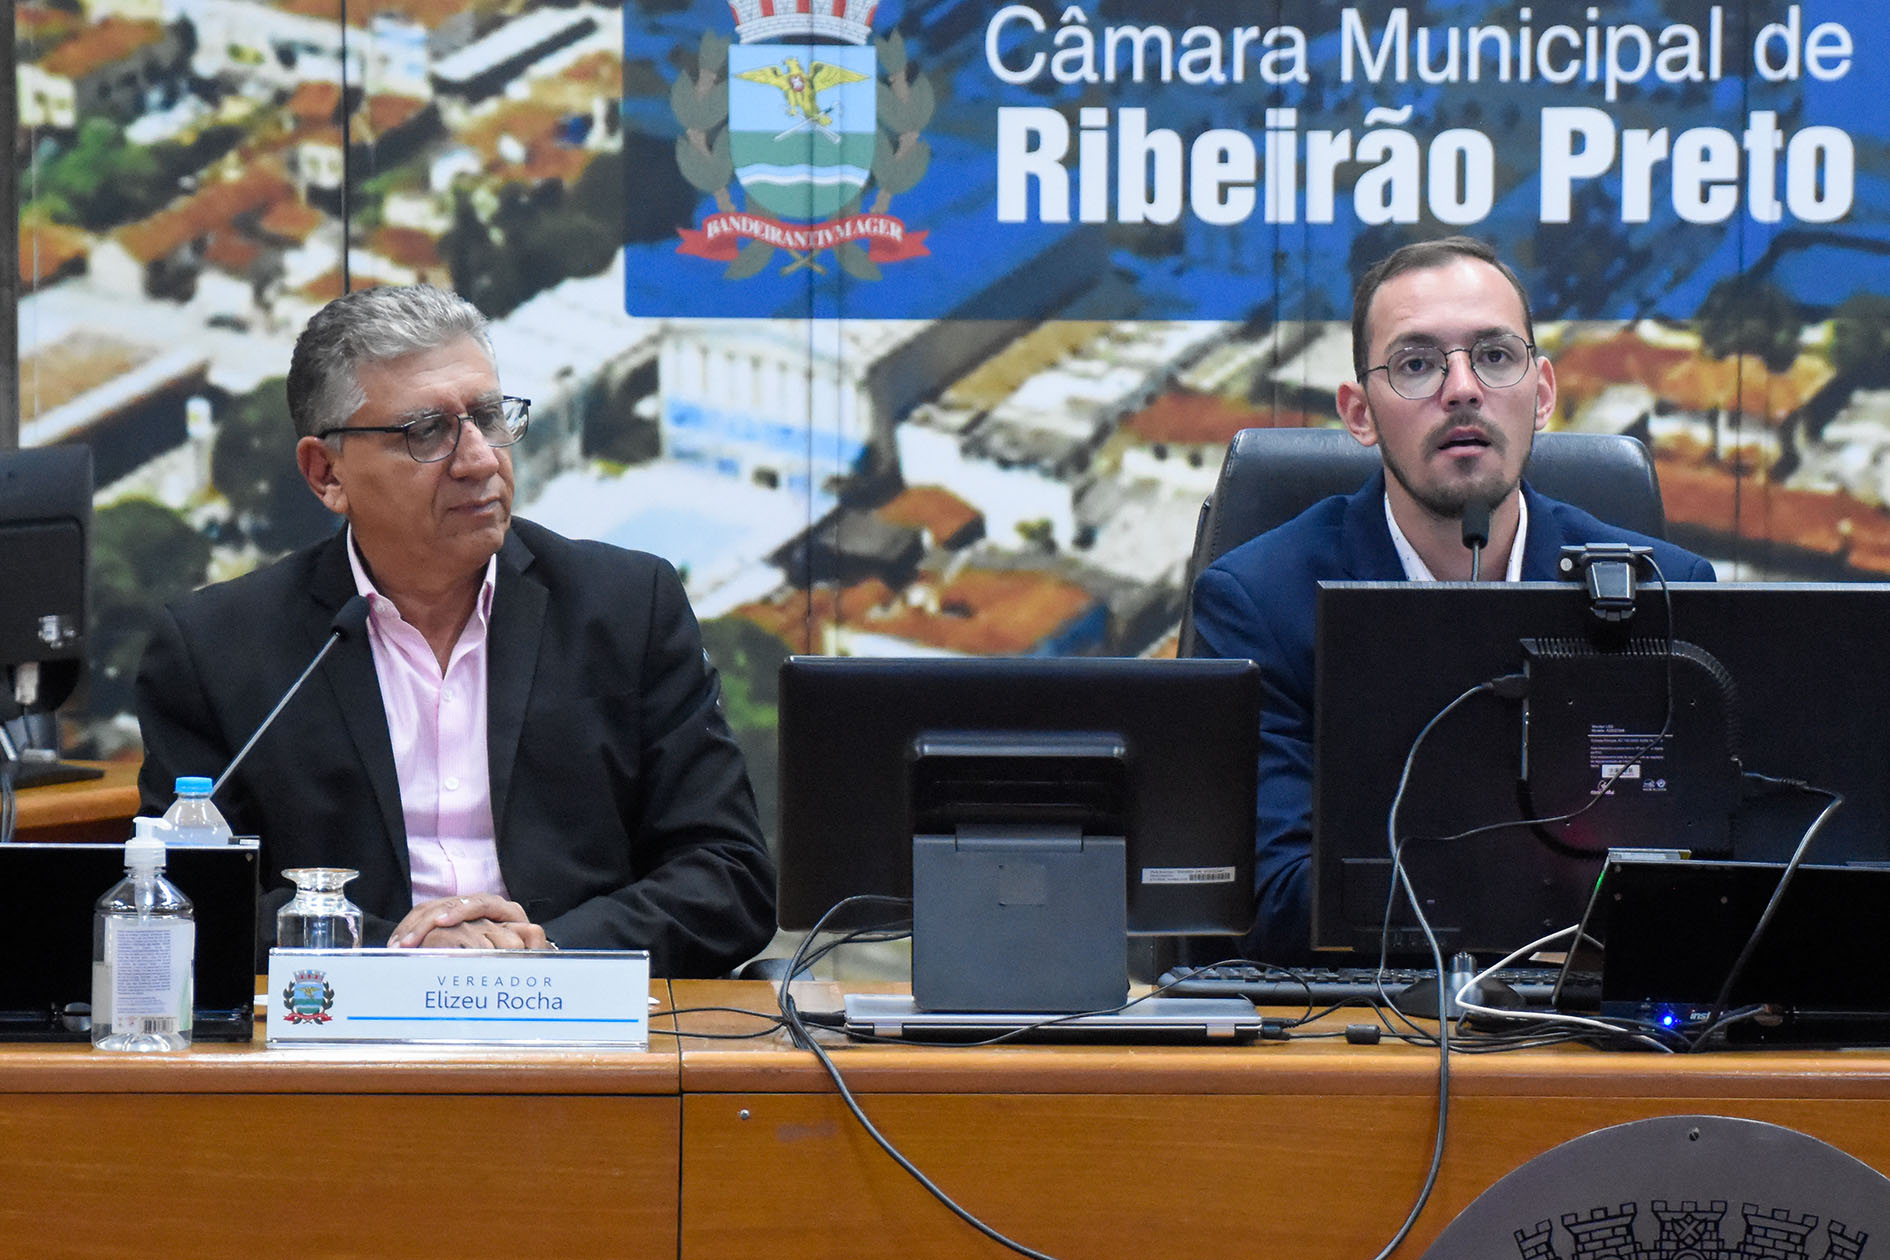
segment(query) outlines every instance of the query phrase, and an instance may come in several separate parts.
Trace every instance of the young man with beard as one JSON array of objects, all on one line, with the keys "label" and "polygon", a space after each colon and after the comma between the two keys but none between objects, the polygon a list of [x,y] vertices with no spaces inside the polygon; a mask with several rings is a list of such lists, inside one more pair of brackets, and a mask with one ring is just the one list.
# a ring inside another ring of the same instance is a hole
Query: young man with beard
[{"label": "young man with beard", "polygon": [[1370,268],[1355,290],[1353,324],[1354,378],[1339,388],[1336,406],[1356,441],[1379,450],[1384,468],[1354,495],[1327,498],[1293,520],[1226,553],[1197,579],[1192,597],[1198,656],[1253,658],[1263,667],[1262,732],[1256,836],[1257,923],[1243,944],[1248,957],[1279,963],[1306,962],[1310,948],[1310,877],[1315,593],[1320,581],[1468,580],[1472,556],[1461,540],[1465,506],[1477,502],[1490,508],[1486,579],[1553,581],[1562,546],[1598,542],[1622,542],[1652,547],[1663,574],[1671,581],[1711,581],[1711,564],[1679,547],[1605,524],[1582,510],[1535,493],[1521,478],[1536,433],[1546,426],[1556,403],[1553,366],[1536,352],[1531,310],[1520,281],[1486,243],[1463,236],[1405,246]]}]

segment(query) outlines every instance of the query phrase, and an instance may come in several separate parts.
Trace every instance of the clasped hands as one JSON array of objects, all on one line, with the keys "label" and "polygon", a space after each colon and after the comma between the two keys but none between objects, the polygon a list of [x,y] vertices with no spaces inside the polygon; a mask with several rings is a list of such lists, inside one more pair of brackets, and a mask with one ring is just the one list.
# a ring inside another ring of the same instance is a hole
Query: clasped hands
[{"label": "clasped hands", "polygon": [[491,893],[433,899],[415,906],[394,928],[386,944],[391,948],[442,948],[546,950],[558,948],[548,940],[543,928],[531,922],[520,904]]}]

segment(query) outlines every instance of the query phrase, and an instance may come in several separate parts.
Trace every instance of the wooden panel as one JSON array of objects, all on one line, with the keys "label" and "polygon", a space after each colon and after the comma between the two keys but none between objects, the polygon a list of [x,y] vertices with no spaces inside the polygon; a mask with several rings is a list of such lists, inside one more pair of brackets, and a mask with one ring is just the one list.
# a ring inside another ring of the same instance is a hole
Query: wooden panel
[{"label": "wooden panel", "polygon": [[[727,1042],[707,1035],[764,1029],[772,998],[766,986],[682,981],[670,987],[684,1036],[657,1035],[648,1055],[565,1051],[201,1048],[180,1056],[110,1056],[80,1046],[0,1047],[0,1239],[34,1239],[30,1254],[87,1257],[436,1254],[445,1249],[517,1256],[830,1257],[838,1247],[923,1259],[1007,1255],[926,1195],[859,1127],[814,1059],[776,1034]],[[1373,1255],[1397,1227],[1423,1180],[1434,1125],[1435,1054],[1422,1048],[1307,1040],[1242,1047],[1043,1046],[969,1049],[851,1045],[833,1037],[834,1054],[873,1121],[965,1208],[1029,1245],[1063,1256],[1191,1257],[1241,1249],[1311,1260]],[[1483,1189],[1536,1154],[1602,1126],[1652,1116],[1699,1112],[1769,1120],[1826,1140],[1881,1170],[1890,1170],[1890,1053],[1737,1053],[1683,1058],[1564,1049],[1461,1059],[1454,1068],[1451,1136],[1437,1193],[1406,1250],[1413,1256]]]},{"label": "wooden panel", "polygon": [[[873,1095],[861,1099],[874,1124],[965,1208],[1025,1244],[1062,1256],[1194,1257],[1221,1253],[1231,1237],[1253,1254],[1348,1260],[1376,1253],[1395,1231],[1418,1191],[1429,1157],[1434,1105],[1422,1097],[1317,1096],[999,1095],[968,1093]],[[878,1149],[832,1095],[688,1095],[684,1102],[684,1260],[764,1253],[779,1259],[829,1257],[841,1237],[875,1254],[936,1258],[1006,1255],[949,1214]],[[1890,1103],[1883,1100],[1546,1098],[1509,1096],[1458,1102],[1439,1186],[1413,1237],[1412,1256],[1498,1178],[1548,1148],[1601,1127],[1652,1116],[1696,1112],[1764,1119],[1820,1137],[1881,1170],[1890,1170]]]},{"label": "wooden panel", "polygon": [[[1377,1253],[1410,1210],[1429,1162],[1435,1113],[1436,1053],[1404,1045],[1350,1046],[1341,1039],[1234,1047],[1022,1047],[967,1049],[849,1045],[834,1038],[834,1057],[871,1120],[963,1207],[1026,1244],[1061,1256],[1191,1257],[1225,1253],[1231,1237],[1253,1254],[1346,1260]],[[735,1042],[684,1036],[683,1257],[695,1260],[764,1252],[772,1257],[830,1257],[838,1239],[873,1254],[940,1258],[1008,1256],[925,1194],[858,1126],[811,1055],[789,1049],[780,1036]],[[1682,1057],[1563,1048],[1456,1060],[1450,1136],[1438,1189],[1402,1254],[1414,1255],[1483,1190],[1534,1155],[1600,1127],[1653,1116],[1702,1112],[1767,1120],[1820,1137],[1883,1171],[1890,1171],[1890,1053],[1735,1053]],[[768,995],[730,986],[675,985],[677,1007],[769,1007]],[[686,1031],[705,1033],[756,1027],[749,1017],[704,1011],[681,1016]]]},{"label": "wooden panel", "polygon": [[154,1256],[247,1260],[272,1255],[336,1258],[471,1254],[518,1257],[674,1255],[676,1246],[679,1101],[673,1097],[481,1097],[288,1095],[42,1094],[0,1096],[0,1234],[8,1254],[148,1260]]},{"label": "wooden panel", "polygon": [[[1396,1203],[1414,1195],[1428,1152],[1414,1138],[1427,1130],[1421,1099],[1383,1101],[1139,1095],[994,1094],[876,1095],[862,1101],[884,1133],[967,1210],[1026,1245],[1061,1256],[1194,1257],[1225,1254],[1230,1239],[1239,1239],[1241,1254],[1352,1257],[1373,1254],[1396,1226]],[[830,1256],[841,1238],[864,1253],[926,1259],[1008,1255],[948,1213],[876,1147],[831,1095],[687,1096],[684,1117],[684,1260],[764,1253],[777,1258]],[[1362,1200],[1339,1208],[1338,1190],[1348,1183],[1368,1186]]]},{"label": "wooden panel", "polygon": [[[474,1254],[512,1257],[673,1256],[678,1236],[680,1105],[675,1040],[661,1038],[651,1052],[354,1046],[266,1048],[262,1043],[199,1045],[179,1055],[117,1055],[70,1045],[0,1045],[0,1255],[76,1257],[369,1257]],[[657,980],[652,992],[667,1008],[668,982]]]}]

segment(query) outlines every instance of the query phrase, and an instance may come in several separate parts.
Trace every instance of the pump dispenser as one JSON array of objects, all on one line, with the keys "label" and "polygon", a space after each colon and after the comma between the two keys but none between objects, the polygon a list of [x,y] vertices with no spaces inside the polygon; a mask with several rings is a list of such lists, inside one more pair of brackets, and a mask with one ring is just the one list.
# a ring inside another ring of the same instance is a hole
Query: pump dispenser
[{"label": "pump dispenser", "polygon": [[92,1001],[92,1040],[96,1049],[128,1051],[167,1051],[188,1048],[191,1039],[195,930],[193,905],[163,874],[169,825],[159,819],[142,817],[134,820],[134,838],[125,845],[126,876],[98,901],[95,914]]}]

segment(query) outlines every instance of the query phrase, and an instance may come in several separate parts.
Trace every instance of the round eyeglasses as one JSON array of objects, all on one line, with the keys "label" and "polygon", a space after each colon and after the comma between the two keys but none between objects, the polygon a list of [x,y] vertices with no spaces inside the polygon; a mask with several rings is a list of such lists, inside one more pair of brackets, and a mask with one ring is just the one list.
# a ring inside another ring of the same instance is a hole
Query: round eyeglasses
[{"label": "round eyeglasses", "polygon": [[1386,363],[1367,369],[1366,376],[1373,372],[1383,370],[1392,389],[1406,399],[1420,401],[1433,397],[1447,376],[1449,355],[1464,352],[1476,377],[1487,387],[1495,389],[1513,386],[1522,379],[1533,360],[1536,347],[1516,334],[1502,334],[1478,339],[1468,347],[1414,346],[1401,348],[1390,355]]},{"label": "round eyeglasses", "polygon": [[318,439],[364,433],[398,433],[404,436],[407,452],[416,462],[429,463],[449,459],[456,452],[464,425],[471,423],[489,447],[506,447],[518,441],[528,429],[531,403],[526,397],[502,396],[499,400],[478,404],[465,413],[457,414],[440,411],[421,412],[402,424],[383,426],[340,426],[327,429],[314,434]]}]

